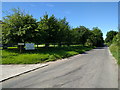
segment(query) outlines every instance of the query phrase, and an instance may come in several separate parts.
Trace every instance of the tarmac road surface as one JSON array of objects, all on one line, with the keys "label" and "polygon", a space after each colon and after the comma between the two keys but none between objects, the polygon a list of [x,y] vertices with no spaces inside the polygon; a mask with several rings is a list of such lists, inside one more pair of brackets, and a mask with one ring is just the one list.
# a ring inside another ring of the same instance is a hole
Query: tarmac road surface
[{"label": "tarmac road surface", "polygon": [[115,65],[115,61],[114,58],[110,55],[108,47],[104,47],[102,48],[97,48],[82,54],[71,57],[65,60],[60,60],[53,62],[49,65],[47,66],[34,71],[11,79],[3,82],[3,84],[2,82],[3,88],[118,88],[118,67],[116,63]]}]

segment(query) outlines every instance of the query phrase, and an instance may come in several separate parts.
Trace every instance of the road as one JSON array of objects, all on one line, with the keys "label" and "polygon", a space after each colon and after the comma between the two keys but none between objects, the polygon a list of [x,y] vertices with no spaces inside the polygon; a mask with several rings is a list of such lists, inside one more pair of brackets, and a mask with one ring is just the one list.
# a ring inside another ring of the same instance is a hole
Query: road
[{"label": "road", "polygon": [[115,64],[114,58],[109,54],[109,50],[108,47],[104,47],[102,48],[97,48],[87,52],[80,55],[74,56],[69,58],[65,60],[59,60],[51,63],[50,65],[32,72],[19,76],[3,82],[3,84],[2,82],[3,88],[117,88],[118,86],[118,69],[117,64]]}]

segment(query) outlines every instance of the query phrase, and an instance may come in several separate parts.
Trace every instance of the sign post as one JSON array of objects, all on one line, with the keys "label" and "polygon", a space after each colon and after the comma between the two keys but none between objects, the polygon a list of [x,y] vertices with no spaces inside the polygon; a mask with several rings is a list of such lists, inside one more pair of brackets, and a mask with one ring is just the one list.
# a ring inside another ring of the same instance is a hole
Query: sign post
[{"label": "sign post", "polygon": [[20,53],[22,53],[22,49],[24,48],[22,48],[24,45],[24,43],[19,43],[17,44],[21,47],[19,47],[20,49]]}]

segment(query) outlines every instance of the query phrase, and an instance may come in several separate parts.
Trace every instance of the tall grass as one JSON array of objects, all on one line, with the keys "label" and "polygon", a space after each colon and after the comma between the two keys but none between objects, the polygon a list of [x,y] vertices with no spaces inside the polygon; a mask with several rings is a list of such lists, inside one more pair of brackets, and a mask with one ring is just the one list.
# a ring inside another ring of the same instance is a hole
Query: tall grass
[{"label": "tall grass", "polygon": [[118,49],[120,49],[118,45],[114,44],[111,44],[110,49],[110,50],[112,54],[115,58],[116,59],[118,64],[120,64],[120,50]]},{"label": "tall grass", "polygon": [[33,51],[25,51],[21,54],[20,54],[18,49],[16,48],[10,48],[6,50],[2,50],[2,64],[33,64],[46,62],[50,61],[54,61],[58,59],[69,57],[74,55],[82,53],[88,50],[91,50],[92,48],[93,47],[83,46],[71,46],[69,47],[51,47],[47,48],[41,47]]}]

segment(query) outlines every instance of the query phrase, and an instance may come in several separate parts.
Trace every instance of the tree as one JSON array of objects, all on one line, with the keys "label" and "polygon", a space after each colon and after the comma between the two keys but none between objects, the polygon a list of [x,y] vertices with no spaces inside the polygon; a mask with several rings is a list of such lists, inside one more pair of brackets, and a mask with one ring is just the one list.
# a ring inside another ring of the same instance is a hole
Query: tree
[{"label": "tree", "polygon": [[[4,17],[3,18],[3,23],[4,21],[2,28],[2,35],[3,35],[2,37],[3,43],[7,44],[10,43],[16,43],[14,44],[21,43],[30,42],[34,42],[35,36],[35,30],[37,27],[36,19],[34,19],[32,15],[26,14],[23,10],[22,12],[19,8],[17,9],[12,9],[12,11],[13,13],[9,15],[7,15]],[[22,49],[25,47],[23,46],[21,49]]]},{"label": "tree", "polygon": [[115,37],[118,32],[116,31],[110,30],[112,31],[107,32],[105,41],[106,43],[110,43],[111,44],[114,37],[114,35]]},{"label": "tree", "polygon": [[104,41],[103,38],[103,34],[101,30],[97,27],[93,27],[93,30],[92,31],[94,35],[94,42],[95,40],[94,45],[97,46],[103,46]]},{"label": "tree", "polygon": [[0,48],[2,45],[2,24],[3,24],[2,20],[0,20]]},{"label": "tree", "polygon": [[22,43],[29,42],[34,42],[35,34],[35,30],[37,27],[36,19],[33,18],[32,15],[26,14],[18,8],[19,9],[13,9],[12,8],[13,14],[5,16],[3,19],[4,24],[3,25],[2,32],[3,30],[3,37],[5,41],[4,43],[17,43],[24,42]]},{"label": "tree", "polygon": [[66,20],[66,18],[62,18],[64,19],[59,19],[58,22],[59,28],[57,33],[57,37],[55,38],[57,38],[57,42],[59,46],[61,46],[63,42],[64,43],[68,43],[69,42],[71,37],[70,36],[70,28],[69,24]]},{"label": "tree", "polygon": [[89,36],[86,42],[86,45],[91,46],[96,46],[97,39],[96,41],[95,34],[91,31],[90,30]]},{"label": "tree", "polygon": [[41,18],[41,20],[38,25],[38,28],[37,28],[42,34],[41,33],[42,37],[43,43],[45,43],[45,47],[49,47],[50,42],[51,43],[55,43],[56,41],[57,33],[59,29],[58,23],[56,22],[58,22],[54,15],[53,15],[49,17],[48,18],[48,14],[46,14],[42,17],[44,18]]},{"label": "tree", "polygon": [[80,44],[85,45],[85,44],[87,40],[90,35],[90,30],[87,28],[83,26],[81,26],[74,29],[74,30],[76,33],[75,39],[76,37],[76,43]]},{"label": "tree", "polygon": [[112,40],[112,43],[117,44],[115,45],[120,46],[120,32],[118,32],[114,37]]}]

